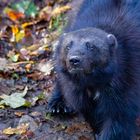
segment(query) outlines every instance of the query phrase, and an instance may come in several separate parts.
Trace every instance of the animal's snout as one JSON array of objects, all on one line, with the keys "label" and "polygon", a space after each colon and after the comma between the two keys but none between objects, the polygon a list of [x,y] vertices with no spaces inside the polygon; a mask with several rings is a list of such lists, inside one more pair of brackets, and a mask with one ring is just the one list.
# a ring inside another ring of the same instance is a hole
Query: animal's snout
[{"label": "animal's snout", "polygon": [[77,56],[72,56],[69,58],[69,62],[71,66],[75,66],[76,67],[80,65],[81,61],[81,59]]}]

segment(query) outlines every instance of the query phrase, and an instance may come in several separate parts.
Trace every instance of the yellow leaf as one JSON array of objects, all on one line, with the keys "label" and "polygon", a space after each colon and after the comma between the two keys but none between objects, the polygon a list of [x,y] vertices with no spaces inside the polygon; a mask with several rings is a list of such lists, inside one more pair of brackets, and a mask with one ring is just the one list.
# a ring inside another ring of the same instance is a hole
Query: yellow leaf
[{"label": "yellow leaf", "polygon": [[26,123],[24,124],[19,125],[21,126],[17,126],[17,128],[12,128],[10,127],[3,130],[3,134],[10,135],[17,134],[21,134],[19,135],[26,133],[28,129],[29,125],[30,124]]},{"label": "yellow leaf", "polygon": [[21,40],[25,37],[25,30],[19,30],[19,29],[17,25],[13,25],[15,26],[11,26],[12,32],[13,33],[12,40],[13,41],[19,42]]},{"label": "yellow leaf", "polygon": [[36,23],[32,22],[27,22],[25,23],[24,23],[20,26],[23,28],[25,28],[31,25],[34,25]]},{"label": "yellow leaf", "polygon": [[9,135],[13,135],[15,132],[15,128],[8,127],[10,128],[7,128],[3,130],[3,134]]},{"label": "yellow leaf", "polygon": [[33,51],[37,50],[40,46],[40,44],[34,44],[32,45],[27,47],[27,50],[32,51]]},{"label": "yellow leaf", "polygon": [[49,23],[49,29],[51,29],[53,25],[53,19],[51,19]]},{"label": "yellow leaf", "polygon": [[12,9],[8,7],[4,8],[4,12],[3,10],[4,14],[10,13],[8,12],[12,11]]},{"label": "yellow leaf", "polygon": [[25,32],[26,31],[22,30],[21,31],[17,33],[15,37],[16,41],[17,42],[18,42],[24,38],[25,36]]},{"label": "yellow leaf", "polygon": [[12,25],[11,27],[13,35],[16,35],[19,31],[18,26],[16,25]]},{"label": "yellow leaf", "polygon": [[6,107],[4,105],[0,105],[0,109],[4,109]]},{"label": "yellow leaf", "polygon": [[47,6],[41,10],[39,14],[39,18],[42,19],[46,19],[44,20],[50,21],[52,14],[51,16],[52,11],[52,7],[51,6]]},{"label": "yellow leaf", "polygon": [[25,67],[27,72],[28,70],[28,73],[31,69],[32,65],[30,64],[27,64]]},{"label": "yellow leaf", "polygon": [[52,15],[55,16],[65,12],[71,9],[72,8],[68,5],[65,6],[59,7],[58,7],[53,10]]},{"label": "yellow leaf", "polygon": [[16,128],[16,132],[14,133],[19,134],[23,134],[27,132],[29,125],[28,123],[24,123],[26,124],[22,124]]}]

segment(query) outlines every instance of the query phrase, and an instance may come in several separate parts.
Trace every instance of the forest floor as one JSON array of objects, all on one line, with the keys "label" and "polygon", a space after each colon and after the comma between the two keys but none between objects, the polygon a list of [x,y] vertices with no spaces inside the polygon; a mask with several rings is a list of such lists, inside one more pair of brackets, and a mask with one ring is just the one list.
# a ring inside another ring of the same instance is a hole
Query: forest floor
[{"label": "forest floor", "polygon": [[91,129],[87,123],[84,120],[80,114],[75,114],[67,116],[62,115],[60,116],[51,116],[47,109],[47,101],[51,94],[55,80],[55,73],[53,67],[53,63],[52,58],[55,45],[59,36],[62,32],[63,27],[65,26],[67,21],[66,14],[72,8],[70,0],[2,0],[0,3],[0,72],[0,140],[71,140],[95,140]]}]

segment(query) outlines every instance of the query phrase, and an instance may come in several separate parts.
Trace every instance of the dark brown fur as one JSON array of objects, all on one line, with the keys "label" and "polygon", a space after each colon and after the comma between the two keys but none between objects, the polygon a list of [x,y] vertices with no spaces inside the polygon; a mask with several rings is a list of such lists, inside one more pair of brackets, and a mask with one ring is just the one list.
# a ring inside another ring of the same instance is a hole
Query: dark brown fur
[{"label": "dark brown fur", "polygon": [[56,65],[57,79],[55,88],[51,100],[50,98],[49,106],[50,110],[55,113],[69,112],[73,109],[83,114],[85,118],[98,135],[97,140],[133,140],[135,135],[136,128],[135,121],[139,111],[140,95],[139,90],[140,92],[140,26],[139,13],[140,4],[133,3],[128,5],[127,1],[115,0],[84,0],[81,5],[77,13],[69,23],[67,28],[65,30],[65,34],[61,36],[56,51],[55,59]]}]

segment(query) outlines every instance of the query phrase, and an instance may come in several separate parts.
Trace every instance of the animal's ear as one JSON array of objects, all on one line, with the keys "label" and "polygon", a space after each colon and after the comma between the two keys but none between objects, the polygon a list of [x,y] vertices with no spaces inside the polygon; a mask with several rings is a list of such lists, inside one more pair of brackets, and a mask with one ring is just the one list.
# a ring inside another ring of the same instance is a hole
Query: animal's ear
[{"label": "animal's ear", "polygon": [[117,41],[116,37],[112,34],[108,34],[107,37],[107,41],[108,45],[112,48],[116,48],[117,46]]},{"label": "animal's ear", "polygon": [[67,33],[62,33],[64,34],[61,34],[57,41],[56,40],[55,46],[60,46],[60,43],[62,46],[62,43]]}]

